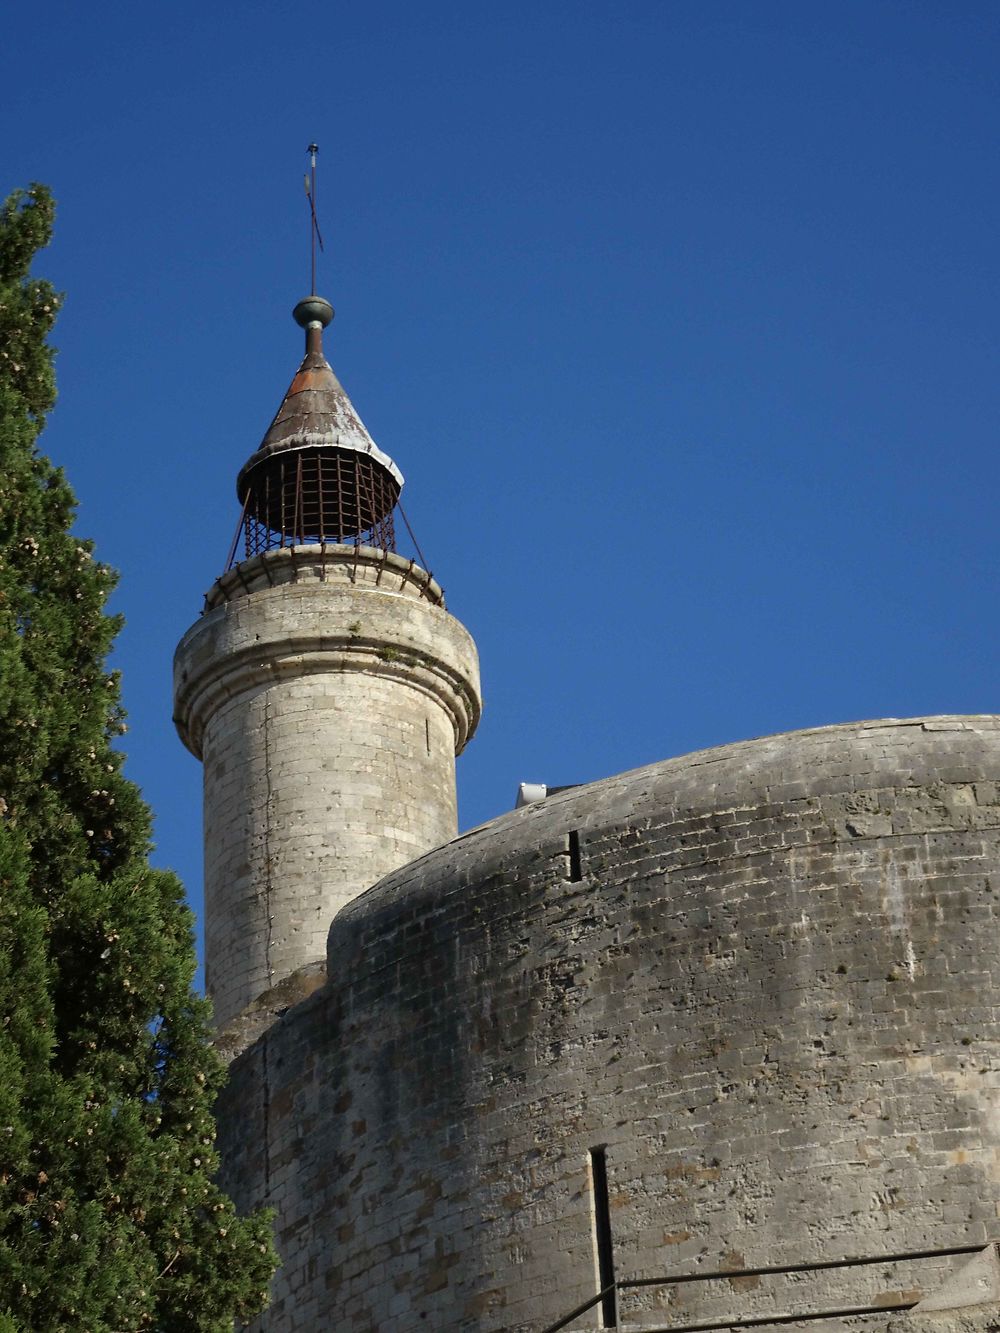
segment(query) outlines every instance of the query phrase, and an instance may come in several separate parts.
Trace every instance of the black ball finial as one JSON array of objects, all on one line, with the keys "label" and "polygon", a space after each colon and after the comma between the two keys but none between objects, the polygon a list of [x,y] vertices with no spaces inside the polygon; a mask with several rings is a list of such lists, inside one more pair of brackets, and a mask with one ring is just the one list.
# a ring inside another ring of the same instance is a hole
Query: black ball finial
[{"label": "black ball finial", "polygon": [[321,297],[315,295],[311,295],[299,301],[292,312],[295,320],[303,329],[307,329],[309,325],[317,322],[323,327],[329,326],[334,317],[334,310],[331,304]]}]

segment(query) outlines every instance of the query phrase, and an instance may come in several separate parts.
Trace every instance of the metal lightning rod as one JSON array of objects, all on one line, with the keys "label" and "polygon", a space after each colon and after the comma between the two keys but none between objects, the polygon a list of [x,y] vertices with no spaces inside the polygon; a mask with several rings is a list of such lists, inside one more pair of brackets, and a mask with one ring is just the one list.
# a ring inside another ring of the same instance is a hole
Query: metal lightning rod
[{"label": "metal lightning rod", "polygon": [[310,207],[311,261],[311,294],[316,296],[316,243],[318,239],[321,252],[325,248],[319,227],[315,204],[316,190],[316,170],[318,147],[317,143],[311,143],[306,150],[310,155],[310,173],[305,176],[305,187]]}]

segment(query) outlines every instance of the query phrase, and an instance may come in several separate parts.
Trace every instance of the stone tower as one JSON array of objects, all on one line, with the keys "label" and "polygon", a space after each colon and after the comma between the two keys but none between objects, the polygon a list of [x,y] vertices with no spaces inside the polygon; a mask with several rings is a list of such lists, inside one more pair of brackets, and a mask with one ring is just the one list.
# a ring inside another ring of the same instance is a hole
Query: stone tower
[{"label": "stone tower", "polygon": [[[424,569],[395,551],[394,518],[403,478],[394,461],[376,447],[323,354],[322,333],[333,317],[332,306],[314,295],[295,306],[295,319],[306,331],[306,354],[264,439],[239,473],[236,487],[243,512],[229,567],[208,592],[204,613],[182,638],[175,656],[175,720],[180,737],[204,765],[206,980],[220,1028],[297,969],[324,958],[330,921],[342,907],[386,874],[456,836],[455,758],[476,728],[481,708],[476,650],[468,631],[444,609],[443,591]],[[244,559],[233,562],[240,541]]]}]

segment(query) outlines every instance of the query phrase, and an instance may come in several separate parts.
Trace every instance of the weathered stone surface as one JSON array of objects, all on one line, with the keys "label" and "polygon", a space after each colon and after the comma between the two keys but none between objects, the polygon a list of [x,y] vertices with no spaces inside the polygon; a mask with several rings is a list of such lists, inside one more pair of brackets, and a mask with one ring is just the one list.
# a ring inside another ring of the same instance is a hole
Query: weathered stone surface
[{"label": "weathered stone surface", "polygon": [[989,1245],[966,1263],[945,1283],[927,1296],[918,1304],[913,1313],[919,1315],[958,1309],[970,1306],[989,1304],[1000,1305],[1000,1260],[996,1243]]},{"label": "weathered stone surface", "polygon": [[325,959],[301,967],[256,998],[253,1002],[217,1033],[213,1044],[222,1059],[229,1063],[250,1046],[270,1028],[275,1021],[323,986],[327,977]]},{"label": "weathered stone surface", "polygon": [[[996,1234],[1000,1204],[1000,797],[1000,718],[973,716],[838,726],[718,748],[568,791],[500,818],[397,871],[340,910],[330,930],[327,985],[281,1017],[235,1061],[221,1109],[227,1183],[243,1204],[276,1205],[283,1266],[266,1330],[539,1330],[596,1291],[588,1151],[606,1144],[618,1276],[648,1277],[897,1254],[985,1243]],[[919,1259],[775,1278],[739,1277],[628,1293],[624,1324],[637,1329],[793,1311],[905,1306],[937,1289],[964,1260]],[[574,878],[569,835],[578,842],[580,878]]]},{"label": "weathered stone surface", "polygon": [[175,717],[180,735],[204,764],[206,984],[221,1028],[279,980],[324,955],[329,922],[336,910],[388,872],[453,837],[456,831],[455,758],[476,726],[480,710],[477,657],[469,633],[439,605],[440,589],[410,561],[382,552],[337,547],[275,550],[235,568],[209,595],[209,611],[186,633],[175,658]]},{"label": "weathered stone surface", "polygon": [[930,1312],[914,1312],[904,1319],[890,1322],[883,1333],[1000,1333],[1000,1304],[992,1303],[959,1309]]}]

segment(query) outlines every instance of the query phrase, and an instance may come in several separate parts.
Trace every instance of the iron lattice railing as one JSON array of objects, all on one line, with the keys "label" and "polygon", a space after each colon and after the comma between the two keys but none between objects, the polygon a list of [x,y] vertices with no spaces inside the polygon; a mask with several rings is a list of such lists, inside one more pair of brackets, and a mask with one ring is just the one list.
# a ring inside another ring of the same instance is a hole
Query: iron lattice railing
[{"label": "iron lattice railing", "polygon": [[396,551],[394,515],[400,488],[392,474],[367,455],[357,451],[336,449],[282,452],[261,461],[244,479],[243,509],[227,562],[227,570],[236,562],[283,546],[340,544],[372,546],[390,552]]}]

